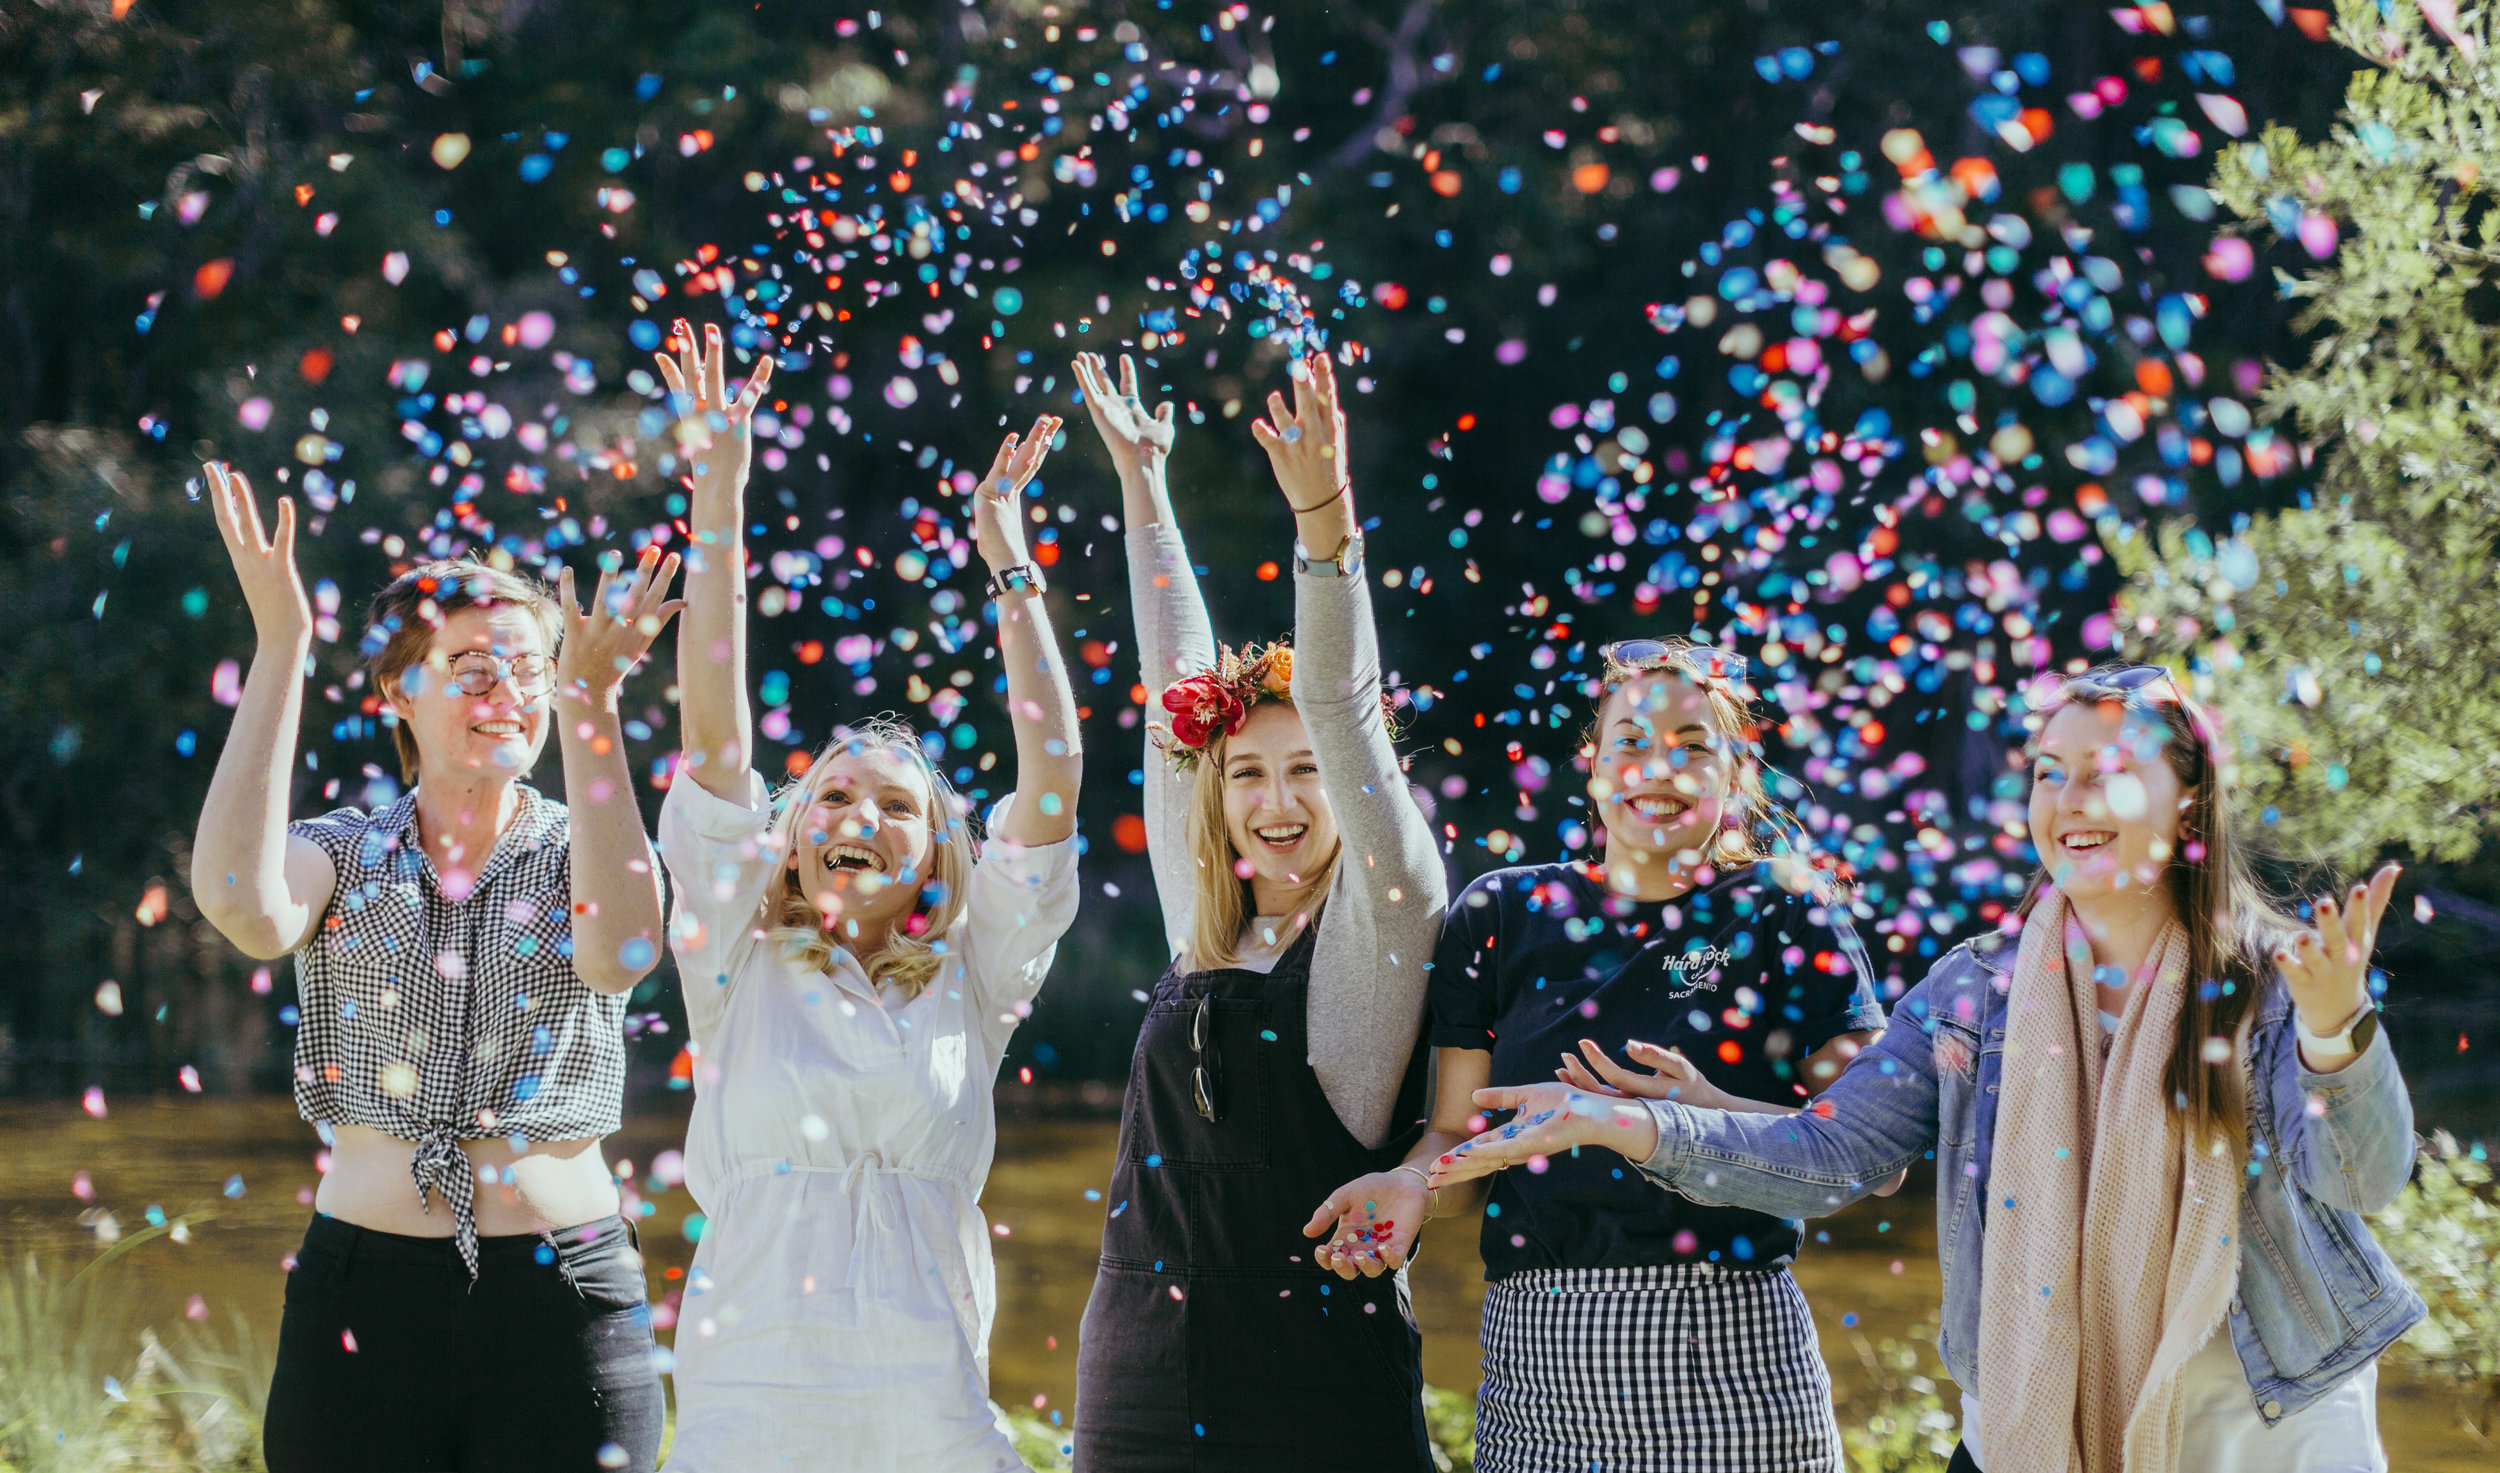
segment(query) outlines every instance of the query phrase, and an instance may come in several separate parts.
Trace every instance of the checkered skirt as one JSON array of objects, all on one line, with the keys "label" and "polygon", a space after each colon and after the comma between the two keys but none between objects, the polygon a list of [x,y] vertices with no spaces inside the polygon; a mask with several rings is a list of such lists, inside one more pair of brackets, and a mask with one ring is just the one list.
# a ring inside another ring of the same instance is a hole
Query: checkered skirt
[{"label": "checkered skirt", "polygon": [[1489,1284],[1481,1321],[1482,1367],[1475,1467],[1482,1473],[1831,1473],[1844,1465],[1828,1377],[1805,1300],[1788,1270],[1738,1271],[1707,1263],[1527,1272]]}]

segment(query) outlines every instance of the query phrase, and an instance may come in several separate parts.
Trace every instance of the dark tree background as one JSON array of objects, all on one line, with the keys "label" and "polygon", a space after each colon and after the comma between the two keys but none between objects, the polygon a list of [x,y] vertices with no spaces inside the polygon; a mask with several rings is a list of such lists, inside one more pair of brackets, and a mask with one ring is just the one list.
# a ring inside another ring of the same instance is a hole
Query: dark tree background
[{"label": "dark tree background", "polygon": [[[1790,710],[1771,755],[1814,782],[1825,844],[1858,872],[1876,954],[1898,977],[1994,915],[2028,855],[2003,829],[2015,649],[2036,638],[2047,666],[2108,649],[2083,632],[2119,585],[2099,546],[2042,539],[2052,509],[2133,524],[2190,511],[2208,526],[2295,501],[2308,483],[2288,443],[2269,476],[2149,433],[2104,464],[2066,454],[2187,345],[2156,305],[2193,294],[2205,393],[2297,348],[2267,270],[2309,264],[2278,249],[2235,286],[2200,265],[2212,233],[2171,202],[2211,161],[2151,146],[2210,90],[2311,137],[2324,132],[2354,59],[2241,0],[2126,30],[2096,6],[1543,0],[1211,7],[1169,3],[749,3],[30,0],[0,13],[0,585],[15,636],[0,648],[0,1084],[24,1090],[171,1089],[187,1064],[212,1091],[276,1087],[285,1073],[290,975],[255,980],[188,903],[188,836],[226,722],[211,672],[251,646],[215,533],[185,485],[219,455],[311,503],[303,571],[341,627],[318,647],[297,812],[358,800],[394,765],[353,672],[362,601],[412,555],[453,545],[580,561],[668,521],[660,426],[630,379],[636,323],[719,316],[690,273],[740,261],[747,349],[782,353],[786,465],[756,476],[756,554],[806,590],[755,642],[794,745],[947,669],[909,630],[932,603],[890,560],[961,530],[936,481],[1047,404],[1068,414],[1065,356],[1079,346],[1129,347],[1186,412],[1172,479],[1224,636],[1262,639],[1290,621],[1289,523],[1245,428],[1285,353],[1179,285],[1192,252],[1270,251],[1372,387],[1351,402],[1358,491],[1369,518],[1387,663],[1422,694],[1406,737],[1461,880],[1512,853],[1551,859],[1571,838],[1573,662],[1601,640],[1661,629],[1787,640],[1820,716]],[[1116,821],[1137,809],[1138,711],[1111,479],[1078,415],[1046,478],[1058,606],[1088,702],[1087,905],[1009,1065],[1064,1084],[1118,1079],[1162,945],[1146,872]],[[1881,284],[1833,291],[1833,309],[1875,312],[1809,404],[1781,403],[1721,334],[1763,314],[1730,296],[1712,324],[1682,308],[1784,255],[1829,282],[1854,251]],[[1703,577],[1685,523],[1720,514],[1732,546],[1755,481],[1723,448],[1787,422],[1882,451],[1785,530],[1771,580]],[[888,221],[934,224],[939,247],[854,273],[903,283],[881,301],[810,284],[794,253],[842,158],[828,131],[875,128],[845,148],[875,155]],[[2036,328],[2087,255],[2110,268],[2078,393],[2061,403],[1966,366],[1984,278],[2003,281],[2012,318]],[[1909,168],[1881,140],[1911,128],[1939,170],[1985,157],[1995,215],[2028,220],[2020,243],[1886,223]],[[2443,921],[2390,936],[2417,991],[2492,952],[2489,863],[2434,872]],[[629,692],[643,770],[672,750],[667,642]],[[641,1080],[657,1087],[678,1047],[667,968],[638,994]],[[1877,700],[1880,634],[1927,612],[1919,677]],[[958,191],[954,146],[998,162],[987,213]],[[1984,451],[1995,476],[1920,495],[1921,476]],[[2460,1014],[2444,1003],[2403,1033],[2426,1061]],[[2061,100],[2105,77],[2128,84],[2095,120]],[[2055,121],[2016,151],[1996,97]],[[879,566],[806,565],[834,534]],[[848,672],[824,648],[865,633],[874,652]],[[1913,276],[1939,284],[1933,310],[1903,300]],[[486,396],[544,439],[492,427]],[[996,724],[984,675],[964,720]],[[920,387],[908,407],[878,397],[898,375]]]}]

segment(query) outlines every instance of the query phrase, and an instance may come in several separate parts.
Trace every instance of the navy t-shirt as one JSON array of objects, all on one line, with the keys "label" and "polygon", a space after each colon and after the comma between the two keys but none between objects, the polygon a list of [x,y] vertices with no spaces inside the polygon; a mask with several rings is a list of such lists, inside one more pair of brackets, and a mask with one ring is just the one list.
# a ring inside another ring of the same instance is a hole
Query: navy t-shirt
[{"label": "navy t-shirt", "polygon": [[[1885,1026],[1868,964],[1843,905],[1785,891],[1758,864],[1665,904],[1610,896],[1593,866],[1557,864],[1499,870],[1480,877],[1455,899],[1438,943],[1429,994],[1430,1042],[1437,1047],[1489,1050],[1496,1087],[1553,1081],[1562,1054],[1593,1038],[1618,1064],[1645,1072],[1624,1050],[1629,1039],[1680,1049],[1716,1087],[1742,1099],[1803,1105],[1798,1072],[1806,1059],[1837,1035]],[[1749,1210],[1700,1206],[1658,1187],[1615,1151],[1592,1149],[1552,1160],[1541,1174],[1519,1167],[1496,1174],[1483,1228],[1482,1253],[1490,1281],[1529,1269],[1620,1267],[1711,1261],[1738,1268],[1770,1268],[1793,1260],[1800,1238],[1794,1222]]]}]

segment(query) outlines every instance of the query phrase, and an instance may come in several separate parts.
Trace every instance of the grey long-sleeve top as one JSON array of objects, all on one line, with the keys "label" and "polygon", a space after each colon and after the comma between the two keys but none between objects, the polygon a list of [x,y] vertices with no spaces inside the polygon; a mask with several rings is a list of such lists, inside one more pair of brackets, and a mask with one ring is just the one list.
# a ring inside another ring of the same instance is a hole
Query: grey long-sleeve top
[{"label": "grey long-sleeve top", "polygon": [[[1341,837],[1341,858],[1318,927],[1308,993],[1309,1061],[1339,1121],[1365,1146],[1377,1146],[1391,1135],[1396,1094],[1420,1033],[1429,965],[1448,898],[1446,877],[1427,821],[1411,795],[1380,716],[1381,668],[1367,578],[1296,576],[1296,654],[1291,685]],[[1149,716],[1160,716],[1159,696],[1174,680],[1214,665],[1215,639],[1184,542],[1177,528],[1157,523],[1127,533],[1132,596]],[[1197,883],[1185,836],[1192,778],[1175,770],[1149,736],[1145,756],[1145,813],[1149,848],[1171,953],[1180,954],[1191,931]]]}]

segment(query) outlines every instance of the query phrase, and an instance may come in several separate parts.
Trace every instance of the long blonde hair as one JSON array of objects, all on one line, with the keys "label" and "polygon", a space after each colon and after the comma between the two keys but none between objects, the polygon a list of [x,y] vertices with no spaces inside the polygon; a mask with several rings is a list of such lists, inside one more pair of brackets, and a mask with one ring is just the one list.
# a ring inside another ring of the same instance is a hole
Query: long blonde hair
[{"label": "long blonde hair", "polygon": [[875,953],[858,957],[873,986],[893,986],[914,997],[936,979],[949,949],[946,937],[964,912],[966,890],[977,856],[968,806],[922,746],[915,730],[898,719],[882,716],[836,729],[804,773],[776,792],[771,837],[779,862],[766,883],[762,911],[772,941],[790,961],[811,971],[830,972],[839,944],[826,919],[806,897],[790,861],[798,850],[802,823],[816,793],[821,772],[834,757],[874,749],[904,756],[921,775],[930,794],[932,837],[927,875],[905,868],[900,883],[919,882],[920,904]]},{"label": "long blonde hair", "polygon": [[[1236,867],[1243,859],[1231,839],[1224,806],[1225,776],[1229,758],[1229,735],[1218,728],[1196,763],[1185,834],[1196,883],[1191,924],[1182,959],[1191,970],[1207,971],[1239,964],[1240,940],[1256,911],[1251,884]],[[1296,911],[1308,914],[1308,924],[1315,927],[1333,883],[1342,854],[1342,836],[1296,898]]]}]

